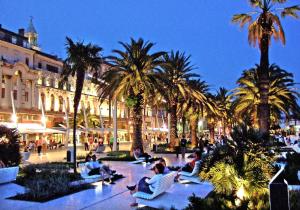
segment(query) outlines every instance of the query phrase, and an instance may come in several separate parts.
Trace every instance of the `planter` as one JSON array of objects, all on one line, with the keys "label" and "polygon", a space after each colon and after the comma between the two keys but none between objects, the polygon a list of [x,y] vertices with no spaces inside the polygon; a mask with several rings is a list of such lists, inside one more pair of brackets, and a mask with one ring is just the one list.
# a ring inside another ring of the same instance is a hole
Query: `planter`
[{"label": "planter", "polygon": [[15,166],[17,167],[10,167],[4,168],[0,168],[0,184],[15,181],[19,171],[19,166]]}]

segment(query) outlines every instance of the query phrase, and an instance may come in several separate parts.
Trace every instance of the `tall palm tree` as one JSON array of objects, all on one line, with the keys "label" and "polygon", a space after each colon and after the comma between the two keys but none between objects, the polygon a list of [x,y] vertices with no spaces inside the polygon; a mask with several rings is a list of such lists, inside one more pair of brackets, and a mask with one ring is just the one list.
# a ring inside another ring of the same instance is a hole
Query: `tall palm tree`
[{"label": "tall palm tree", "polygon": [[[285,7],[282,8],[286,2],[286,0],[249,0],[251,6],[255,8],[256,10],[252,12],[234,15],[232,21],[235,23],[239,23],[242,28],[247,23],[249,24],[248,31],[248,38],[249,44],[254,46],[258,43],[260,50],[261,54],[260,59],[260,67],[258,70],[258,75],[259,81],[258,86],[260,94],[260,100],[257,109],[257,115],[259,124],[259,128],[262,133],[268,134],[270,126],[270,108],[268,104],[268,95],[270,83],[270,80],[268,72],[269,64],[269,46],[271,42],[272,37],[276,40],[281,40],[282,43],[285,44],[285,36],[284,32],[278,13],[280,12],[282,18],[289,16],[296,18],[298,18],[297,12],[300,10],[300,5]],[[278,5],[281,8],[274,8]]]},{"label": "tall palm tree", "polygon": [[64,64],[62,74],[61,72],[62,77],[62,81],[66,82],[70,76],[76,77],[76,84],[74,97],[74,101],[73,134],[73,143],[74,151],[73,155],[74,159],[74,173],[77,173],[76,162],[76,127],[78,108],[80,101],[85,79],[87,73],[91,73],[95,79],[98,77],[98,71],[103,61],[100,55],[102,48],[96,45],[90,44],[92,43],[86,44],[82,42],[78,42],[74,43],[72,39],[68,37],[66,37],[67,42],[66,43],[67,58],[64,60]]},{"label": "tall palm tree", "polygon": [[191,80],[188,82],[190,86],[194,93],[190,95],[184,103],[182,107],[183,108],[182,112],[186,112],[187,119],[189,120],[191,135],[191,140],[192,146],[196,146],[197,144],[197,127],[199,119],[199,118],[204,116],[204,112],[207,108],[211,109],[211,105],[207,99],[206,95],[208,91],[208,86],[206,82],[199,79],[197,80]]},{"label": "tall palm tree", "polygon": [[218,91],[217,89],[216,99],[216,103],[219,109],[220,113],[220,118],[222,122],[223,128],[223,134],[226,135],[226,130],[232,122],[232,116],[231,112],[232,104],[231,100],[232,96],[230,92],[225,88],[224,87],[220,87]]},{"label": "tall palm tree", "polygon": [[126,104],[131,110],[134,136],[133,137],[132,150],[135,148],[139,148],[143,151],[142,132],[142,110],[146,97],[153,95],[155,88],[158,84],[156,70],[160,66],[162,62],[160,58],[164,55],[164,52],[158,52],[150,54],[150,51],[154,44],[150,42],[146,42],[141,38],[137,40],[131,39],[131,43],[126,43],[120,42],[125,51],[117,50],[112,50],[118,56],[112,56],[108,57],[111,67],[101,77],[102,82],[99,87],[100,93],[100,98],[105,98],[110,95],[113,101],[123,96],[126,100]]},{"label": "tall palm tree", "polygon": [[[288,72],[273,64],[268,70],[270,81],[270,85],[268,97],[268,103],[270,107],[271,123],[277,124],[283,113],[288,119],[294,113],[295,113],[300,109],[297,103],[297,99],[299,95],[295,89],[295,85],[292,74]],[[255,127],[258,123],[256,118],[260,99],[260,94],[259,89],[257,86],[259,80],[258,76],[259,66],[255,66],[257,67],[244,71],[242,75],[237,82],[239,87],[234,90],[234,95],[236,96],[234,104],[234,111],[239,119],[243,119],[243,117],[249,117],[252,121],[252,123]]]},{"label": "tall palm tree", "polygon": [[171,51],[170,53],[163,56],[163,60],[164,64],[161,66],[162,70],[160,72],[159,77],[162,82],[163,87],[160,92],[164,98],[167,103],[167,109],[170,114],[171,121],[170,134],[170,146],[172,149],[175,145],[176,138],[178,138],[177,125],[177,115],[178,103],[185,98],[192,92],[188,82],[190,79],[199,77],[199,75],[192,73],[193,67],[190,63],[190,56],[187,56],[183,53]]}]

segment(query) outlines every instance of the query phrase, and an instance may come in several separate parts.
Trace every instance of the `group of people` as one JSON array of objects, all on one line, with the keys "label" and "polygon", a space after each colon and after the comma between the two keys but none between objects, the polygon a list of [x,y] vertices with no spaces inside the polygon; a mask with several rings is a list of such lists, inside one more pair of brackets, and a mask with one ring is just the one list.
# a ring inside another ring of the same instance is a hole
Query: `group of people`
[{"label": "group of people", "polygon": [[110,183],[113,183],[111,179],[112,179],[116,171],[110,169],[109,166],[103,164],[98,161],[96,156],[95,154],[91,156],[91,155],[88,154],[86,157],[85,162],[84,169],[86,174],[90,175],[88,176],[97,175],[101,175],[108,178]]},{"label": "group of people", "polygon": [[[131,194],[133,194],[137,192],[137,191],[142,192],[149,194],[153,194],[155,190],[159,187],[159,182],[164,175],[169,173],[172,171],[167,167],[165,159],[161,158],[154,164],[154,166],[150,169],[153,170],[154,174],[151,178],[147,177],[142,177],[144,178],[140,179],[138,183],[132,186],[127,186],[127,189],[129,189]],[[187,163],[183,166],[178,169],[175,178],[175,182],[179,180],[180,174],[179,172],[183,171],[191,173],[194,169],[195,165],[197,161],[201,161],[202,154],[202,150],[196,150],[193,155],[194,156],[193,160]],[[131,206],[135,206],[139,205],[135,202],[131,204]]]}]

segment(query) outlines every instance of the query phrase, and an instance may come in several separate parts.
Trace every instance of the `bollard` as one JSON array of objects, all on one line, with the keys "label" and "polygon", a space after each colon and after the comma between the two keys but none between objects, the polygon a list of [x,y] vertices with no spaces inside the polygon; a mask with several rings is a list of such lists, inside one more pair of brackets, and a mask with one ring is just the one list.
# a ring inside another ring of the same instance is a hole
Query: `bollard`
[{"label": "bollard", "polygon": [[270,210],[290,210],[289,202],[289,198],[288,183],[284,179],[282,175],[284,170],[284,167],[282,167],[279,171],[272,179],[269,184],[270,198]]}]

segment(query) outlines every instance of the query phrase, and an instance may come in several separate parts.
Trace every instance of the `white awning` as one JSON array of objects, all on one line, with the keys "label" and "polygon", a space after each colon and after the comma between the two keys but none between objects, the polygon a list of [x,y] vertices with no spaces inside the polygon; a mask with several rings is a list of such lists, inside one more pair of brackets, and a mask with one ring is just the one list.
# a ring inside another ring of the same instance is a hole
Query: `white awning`
[{"label": "white awning", "polygon": [[35,123],[18,123],[17,125],[14,123],[12,123],[0,122],[0,125],[3,125],[9,128],[14,128],[18,130],[20,134],[63,134],[66,132],[54,129],[48,128],[43,127],[41,124]]}]

